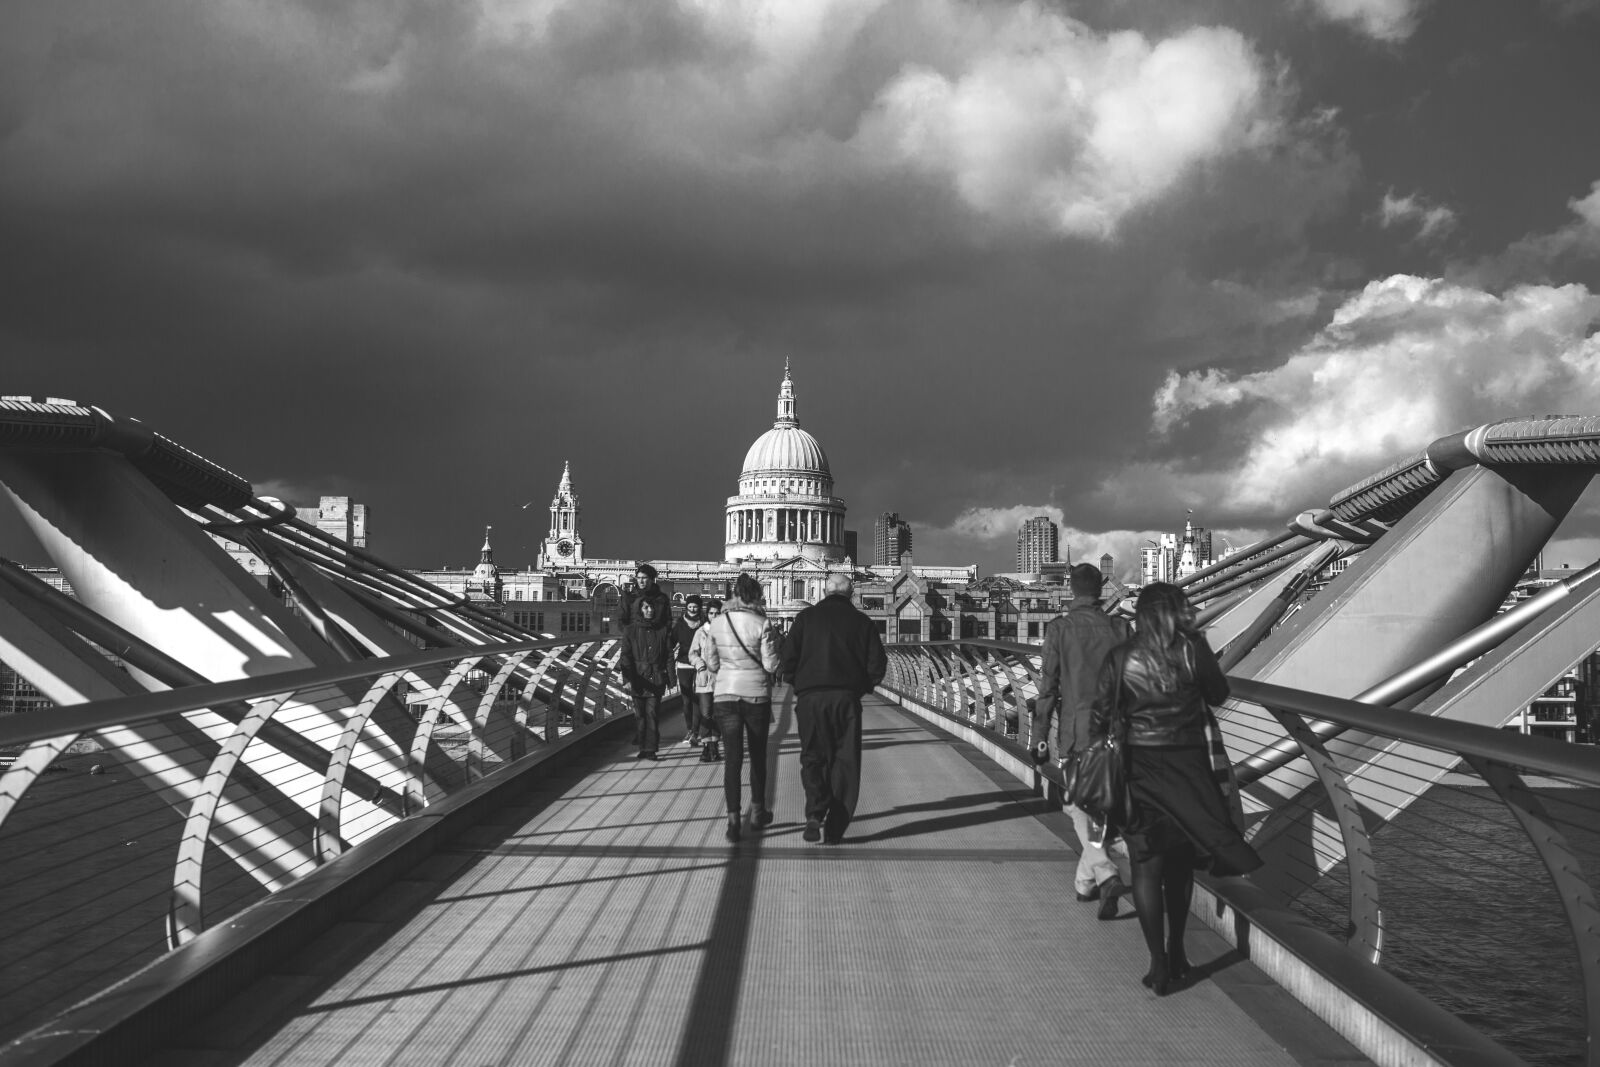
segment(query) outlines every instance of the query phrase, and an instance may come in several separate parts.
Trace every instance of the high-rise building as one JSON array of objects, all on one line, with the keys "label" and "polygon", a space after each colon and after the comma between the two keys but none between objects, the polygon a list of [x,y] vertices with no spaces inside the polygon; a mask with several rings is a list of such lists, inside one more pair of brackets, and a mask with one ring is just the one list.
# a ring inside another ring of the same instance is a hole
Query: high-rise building
[{"label": "high-rise building", "polygon": [[912,553],[912,531],[909,523],[901,519],[898,513],[885,512],[879,515],[874,524],[874,534],[872,566],[898,566],[901,555]]},{"label": "high-rise building", "polygon": [[1059,558],[1059,528],[1048,516],[1040,515],[1025,520],[1020,526],[1017,537],[1016,571],[1020,573],[1041,573],[1044,564],[1057,562]]}]

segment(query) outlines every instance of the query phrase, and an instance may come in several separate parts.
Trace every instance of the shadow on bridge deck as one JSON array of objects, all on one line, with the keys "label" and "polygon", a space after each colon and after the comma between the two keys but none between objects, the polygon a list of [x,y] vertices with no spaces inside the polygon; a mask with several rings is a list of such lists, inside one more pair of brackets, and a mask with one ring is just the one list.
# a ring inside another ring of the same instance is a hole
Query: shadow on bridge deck
[{"label": "shadow on bridge deck", "polygon": [[895,1064],[1215,1063],[1245,1065],[1366,1062],[1358,1053],[1194,922],[1189,949],[1204,978],[1160,1001],[1140,986],[1142,943],[1127,900],[1120,921],[1096,922],[1095,907],[1073,902],[1069,824],[982,757],[875,698],[867,707],[863,786],[858,816],[842,846],[803,842],[795,736],[786,701],[771,744],[777,823],[733,847],[723,840],[722,766],[702,764],[689,747],[670,747],[658,764],[634,762],[615,744],[556,773],[522,805],[396,883],[354,922],[345,922],[148,1063],[176,1067],[246,1064]]}]

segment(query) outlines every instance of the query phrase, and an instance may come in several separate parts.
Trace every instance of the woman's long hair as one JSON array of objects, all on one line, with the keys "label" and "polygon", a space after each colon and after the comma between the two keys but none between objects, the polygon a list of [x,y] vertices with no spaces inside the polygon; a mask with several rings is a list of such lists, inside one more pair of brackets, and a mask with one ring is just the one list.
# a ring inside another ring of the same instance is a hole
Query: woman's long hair
[{"label": "woman's long hair", "polygon": [[1165,688],[1174,688],[1194,672],[1190,642],[1199,636],[1199,630],[1195,623],[1195,612],[1186,595],[1175,585],[1159,582],[1145,586],[1135,604],[1135,633],[1132,642],[1136,648],[1143,650],[1161,677]]}]

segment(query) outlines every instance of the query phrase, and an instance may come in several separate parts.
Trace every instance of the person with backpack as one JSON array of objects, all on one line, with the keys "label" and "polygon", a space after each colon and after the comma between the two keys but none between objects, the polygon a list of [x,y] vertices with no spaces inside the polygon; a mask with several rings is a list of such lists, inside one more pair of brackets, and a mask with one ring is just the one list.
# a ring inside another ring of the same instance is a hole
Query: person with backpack
[{"label": "person with backpack", "polygon": [[778,649],[767,623],[760,584],[748,574],[741,574],[735,583],[734,596],[720,616],[708,626],[703,659],[713,675],[713,709],[724,749],[724,792],[727,809],[726,840],[737,843],[741,835],[742,764],[747,743],[750,752],[751,826],[760,831],[773,822],[773,813],[767,803],[767,740],[772,720],[771,697],[773,673],[778,667]]}]

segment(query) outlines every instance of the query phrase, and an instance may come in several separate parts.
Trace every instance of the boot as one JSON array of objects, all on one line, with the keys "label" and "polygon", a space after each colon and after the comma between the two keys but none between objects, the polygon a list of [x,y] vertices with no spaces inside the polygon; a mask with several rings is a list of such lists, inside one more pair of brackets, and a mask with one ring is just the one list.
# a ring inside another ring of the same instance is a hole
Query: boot
[{"label": "boot", "polygon": [[726,839],[730,842],[736,843],[740,840],[741,834],[741,817],[739,813],[730,813],[727,818]]}]

